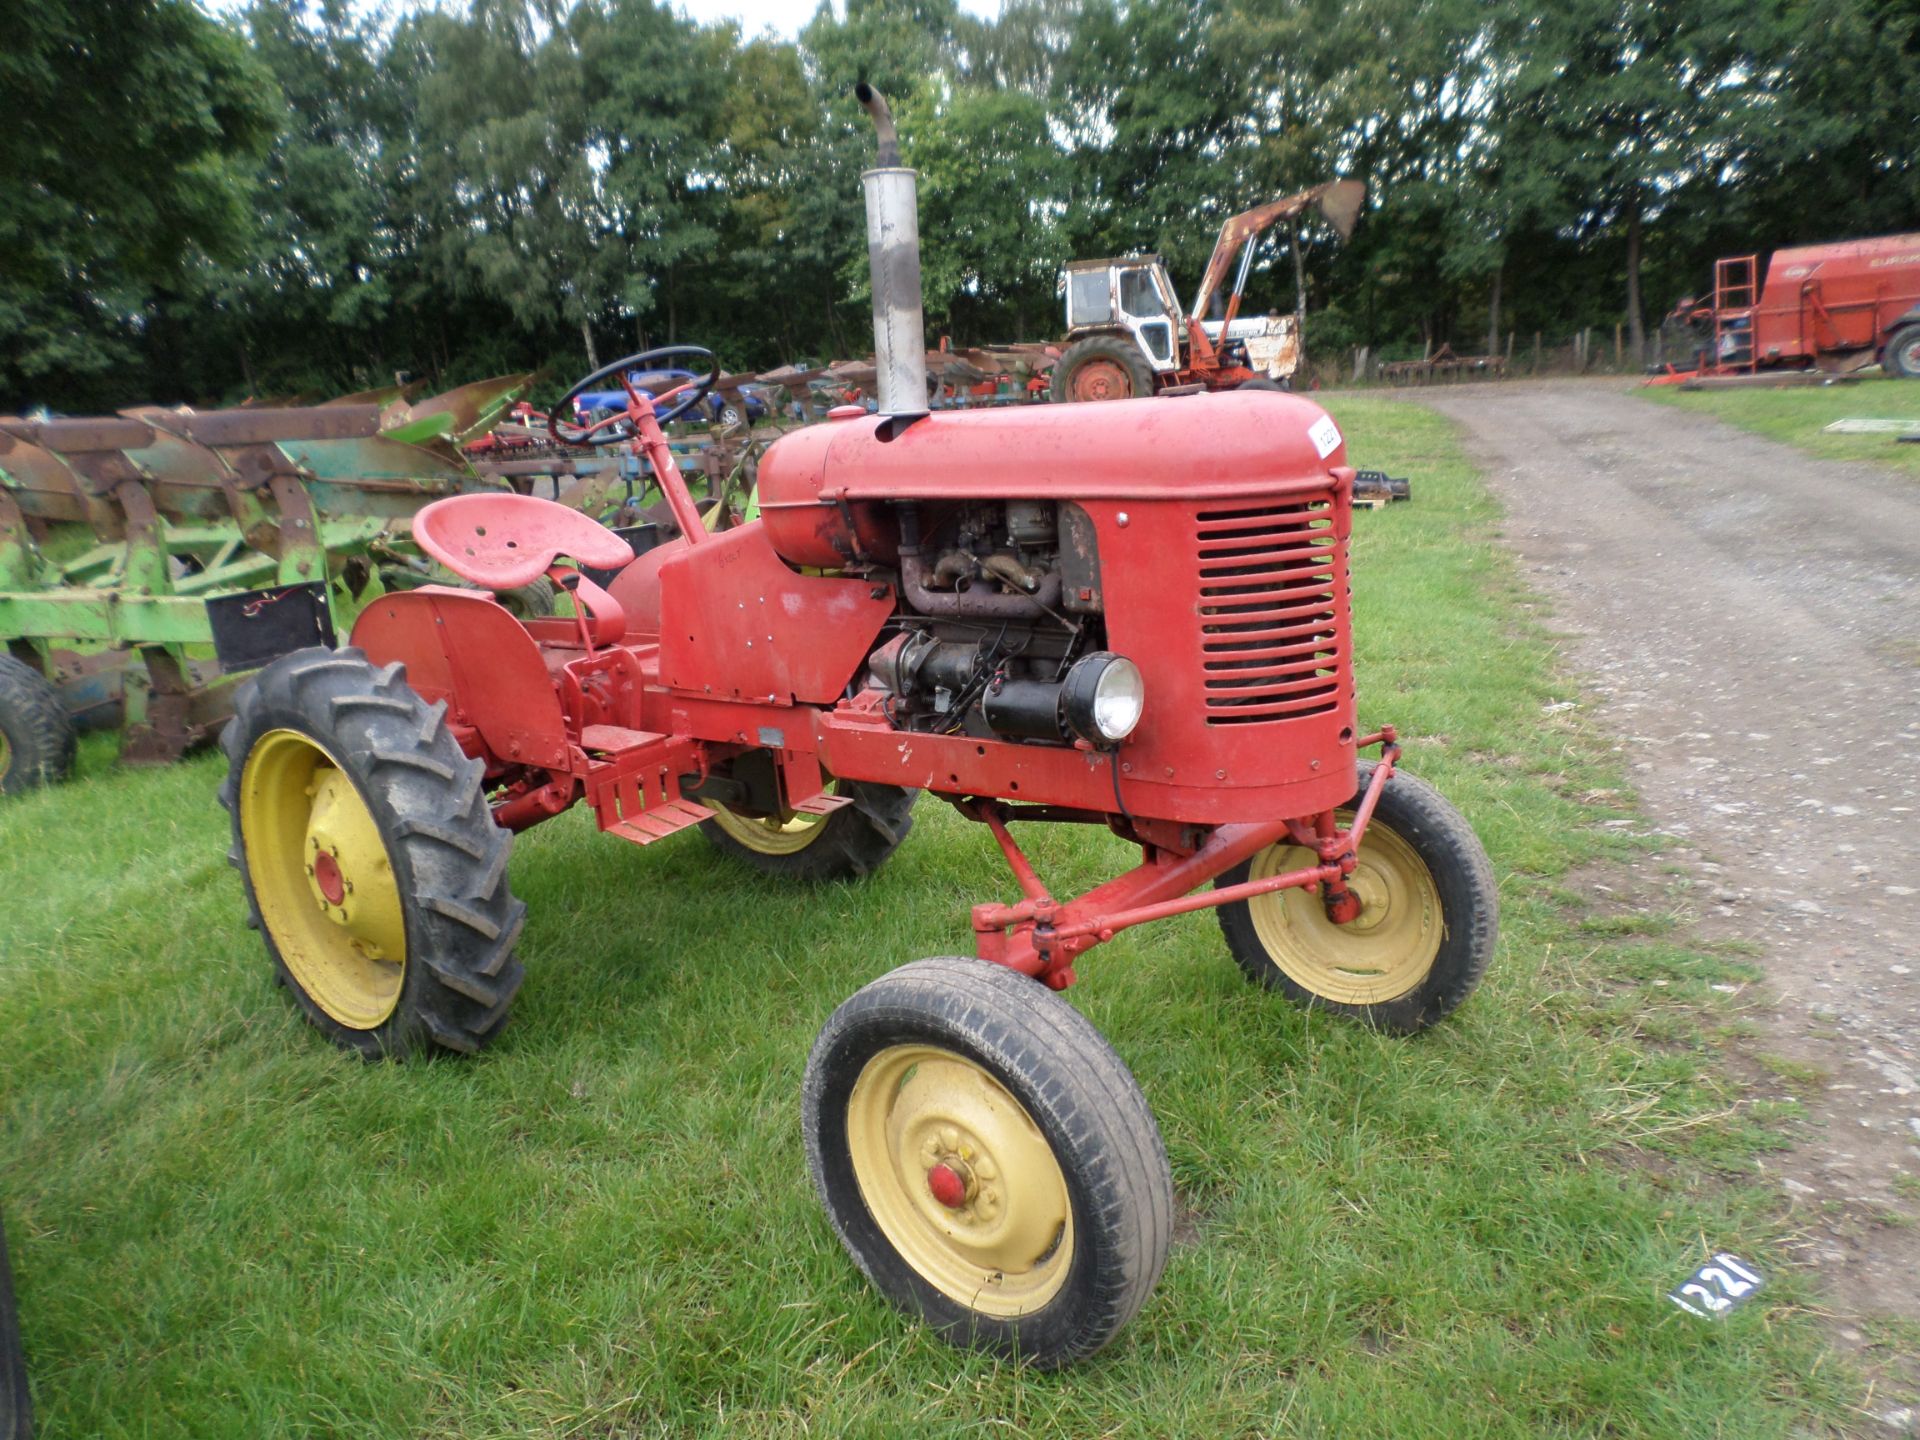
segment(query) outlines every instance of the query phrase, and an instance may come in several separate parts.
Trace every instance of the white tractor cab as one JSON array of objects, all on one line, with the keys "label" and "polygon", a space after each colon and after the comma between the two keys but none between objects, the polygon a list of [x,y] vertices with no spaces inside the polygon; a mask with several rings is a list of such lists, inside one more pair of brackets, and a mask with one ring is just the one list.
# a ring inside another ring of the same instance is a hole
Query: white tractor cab
[{"label": "white tractor cab", "polygon": [[[1276,314],[1244,318],[1237,314],[1257,239],[1275,223],[1317,207],[1344,240],[1350,235],[1366,193],[1363,181],[1333,181],[1231,217],[1224,224],[1191,311],[1183,312],[1160,256],[1149,254],[1070,263],[1062,276],[1069,342],[1052,372],[1051,397],[1056,402],[1114,399],[1150,395],[1174,386],[1288,388],[1302,356],[1296,317]],[[1240,257],[1233,287],[1218,315],[1209,315],[1237,250]]]}]

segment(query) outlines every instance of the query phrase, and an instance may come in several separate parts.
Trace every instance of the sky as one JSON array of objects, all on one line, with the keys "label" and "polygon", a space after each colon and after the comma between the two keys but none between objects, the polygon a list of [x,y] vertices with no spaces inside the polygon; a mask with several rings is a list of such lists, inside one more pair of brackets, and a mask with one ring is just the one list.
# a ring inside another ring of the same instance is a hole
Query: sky
[{"label": "sky", "polygon": [[[782,37],[792,40],[817,11],[819,0],[674,0],[675,8],[699,22],[710,23],[731,19],[738,22],[745,36],[753,37],[768,29]],[[1003,0],[960,0],[961,10],[988,19],[998,17]],[[249,0],[199,0],[213,14],[233,14],[245,9]],[[388,8],[400,10],[420,8],[431,0],[398,0]],[[371,12],[382,8],[378,0],[354,0],[355,9]],[[844,0],[834,8],[844,14]]]}]

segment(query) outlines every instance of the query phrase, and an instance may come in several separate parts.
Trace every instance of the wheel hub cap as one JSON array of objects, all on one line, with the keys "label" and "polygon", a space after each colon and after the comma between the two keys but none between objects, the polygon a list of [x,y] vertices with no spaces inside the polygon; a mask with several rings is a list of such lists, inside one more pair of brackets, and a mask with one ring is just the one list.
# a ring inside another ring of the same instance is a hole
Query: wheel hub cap
[{"label": "wheel hub cap", "polygon": [[1112,361],[1101,359],[1091,361],[1081,367],[1073,376],[1072,387],[1074,398],[1080,401],[1100,401],[1132,397],[1131,379],[1122,366]]}]

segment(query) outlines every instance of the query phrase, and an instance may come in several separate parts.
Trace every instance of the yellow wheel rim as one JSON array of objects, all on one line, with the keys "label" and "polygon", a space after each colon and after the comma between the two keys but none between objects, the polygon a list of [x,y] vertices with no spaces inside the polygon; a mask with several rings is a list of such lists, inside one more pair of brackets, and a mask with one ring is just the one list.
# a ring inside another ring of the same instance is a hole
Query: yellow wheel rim
[{"label": "yellow wheel rim", "polygon": [[[1348,885],[1361,901],[1360,915],[1343,926],[1328,919],[1318,889],[1287,889],[1255,897],[1247,902],[1255,933],[1271,960],[1300,987],[1330,1002],[1355,1006],[1377,1005],[1409,993],[1426,977],[1439,951],[1445,928],[1437,885],[1427,865],[1409,843],[1376,817],[1368,826]],[[1318,864],[1317,856],[1304,846],[1274,845],[1256,855],[1248,878],[1257,880]],[[1339,825],[1351,825],[1351,812],[1341,811]]]},{"label": "yellow wheel rim", "polygon": [[325,747],[299,732],[280,728],[261,737],[247,755],[240,782],[240,820],[247,869],[264,926],[293,978],[324,1012],[344,1028],[373,1030],[391,1016],[400,997],[407,957],[404,913],[390,858],[375,819],[352,782]]},{"label": "yellow wheel rim", "polygon": [[12,750],[11,743],[4,731],[0,731],[0,781],[4,780],[11,768],[12,762]]},{"label": "yellow wheel rim", "polygon": [[[752,817],[738,814],[717,803],[705,802],[722,831],[746,848],[762,854],[777,856],[792,855],[804,850],[818,839],[827,816],[795,814],[785,819]],[[834,783],[831,778],[823,776],[830,791]]]},{"label": "yellow wheel rim", "polygon": [[984,1067],[954,1052],[922,1044],[888,1047],[865,1064],[849,1099],[847,1136],[854,1174],[868,1209],[892,1246],[920,1276],[952,1301],[981,1314],[1006,1319],[1040,1309],[1061,1289],[1072,1265],[1074,1235],[1067,1181],[1052,1148],[1023,1106]]}]

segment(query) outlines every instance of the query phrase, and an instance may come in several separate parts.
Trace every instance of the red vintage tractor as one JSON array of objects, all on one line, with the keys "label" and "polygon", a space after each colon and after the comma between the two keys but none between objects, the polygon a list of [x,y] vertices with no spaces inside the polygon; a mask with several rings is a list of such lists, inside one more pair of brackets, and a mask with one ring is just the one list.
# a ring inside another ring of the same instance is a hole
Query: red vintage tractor
[{"label": "red vintage tractor", "polygon": [[[1489,963],[1498,915],[1491,869],[1468,824],[1433,790],[1400,770],[1394,731],[1357,733],[1347,558],[1353,476],[1335,423],[1311,402],[1278,393],[1223,393],[1102,405],[923,414],[911,176],[885,144],[868,181],[883,414],[851,410],[779,440],[761,461],[759,519],[715,533],[704,528],[660,430],[671,411],[698,403],[713,377],[660,398],[631,390],[623,417],[679,524],[662,544],[612,533],[576,512],[523,496],[452,497],[415,521],[422,546],[479,590],[426,587],[370,605],[343,650],[299,652],[268,667],[243,694],[226,737],[235,861],[276,970],[315,1025],[370,1057],[432,1045],[473,1052],[498,1033],[523,974],[514,952],[526,915],[508,885],[510,835],[585,801],[603,830],[644,846],[696,826],[726,855],[799,880],[866,873],[906,837],[916,794],[929,792],[984,826],[1005,854],[1020,898],[973,908],[976,957],[925,959],[881,975],[828,1018],[807,1064],[802,1115],[811,1170],[830,1219],[859,1266],[889,1298],[955,1339],[1058,1366],[1099,1349],[1137,1311],[1162,1271],[1173,1219],[1169,1165],[1147,1103],[1121,1059],[1061,994],[1090,950],[1136,924],[1213,907],[1232,955],[1253,982],[1392,1032],[1420,1031],[1461,1004]],[[1036,821],[1104,827],[1139,845],[1139,864],[1079,897],[1054,897],[1014,837]],[[488,596],[546,575],[573,597],[574,616],[517,619]],[[661,364],[658,351],[610,366],[615,374]]]}]

